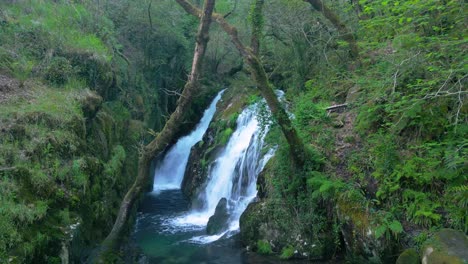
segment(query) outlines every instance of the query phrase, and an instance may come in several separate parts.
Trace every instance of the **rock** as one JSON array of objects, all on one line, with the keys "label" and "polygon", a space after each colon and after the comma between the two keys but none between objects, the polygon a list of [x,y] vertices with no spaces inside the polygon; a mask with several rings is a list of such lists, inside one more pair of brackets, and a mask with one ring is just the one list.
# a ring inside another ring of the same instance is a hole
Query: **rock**
[{"label": "rock", "polygon": [[241,241],[244,246],[248,246],[254,249],[258,240],[260,240],[260,235],[259,231],[261,223],[265,218],[263,214],[262,205],[260,202],[254,202],[249,204],[245,211],[242,214],[240,220],[240,235]]},{"label": "rock", "polygon": [[420,263],[419,258],[419,256],[415,249],[414,249],[410,248],[412,249],[407,249],[402,252],[398,258],[396,262],[396,264],[418,264]]},{"label": "rock", "polygon": [[462,264],[468,262],[468,238],[462,232],[451,229],[443,229],[434,234],[433,238],[428,241],[423,248],[422,253],[422,264]]},{"label": "rock", "polygon": [[227,208],[227,199],[225,198],[221,198],[216,207],[214,215],[210,217],[207,225],[207,229],[206,230],[208,235],[213,235],[219,233],[228,227],[228,223],[229,215]]}]

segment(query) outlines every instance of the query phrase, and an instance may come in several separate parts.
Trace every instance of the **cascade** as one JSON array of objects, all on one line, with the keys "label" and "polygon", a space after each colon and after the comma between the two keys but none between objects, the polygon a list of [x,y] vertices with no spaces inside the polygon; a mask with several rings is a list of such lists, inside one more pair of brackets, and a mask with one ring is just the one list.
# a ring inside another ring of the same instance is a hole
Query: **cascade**
[{"label": "cascade", "polygon": [[191,148],[198,142],[201,140],[209,125],[213,117],[216,110],[216,104],[220,99],[224,90],[219,92],[210,105],[205,111],[201,120],[194,130],[188,135],[179,139],[175,145],[168,151],[163,160],[158,163],[155,170],[155,175],[153,187],[153,192],[157,193],[163,190],[167,190],[180,189],[181,183],[183,179]]},{"label": "cascade", "polygon": [[222,198],[227,198],[227,211],[229,216],[226,227],[219,233],[215,235],[206,235],[194,237],[189,241],[197,243],[208,243],[216,240],[223,236],[229,236],[237,232],[239,228],[239,220],[241,215],[251,201],[255,198],[257,193],[256,186],[257,177],[267,162],[273,155],[275,150],[271,149],[266,153],[262,154],[265,135],[267,134],[269,125],[261,126],[257,117],[261,108],[257,103],[243,110],[237,120],[237,127],[230,138],[225,148],[212,164],[210,169],[205,188],[200,194],[198,198],[203,205],[202,209],[194,209],[186,215],[176,218],[171,221],[173,225],[180,227],[198,226],[205,227],[210,217],[214,214],[216,207]]}]

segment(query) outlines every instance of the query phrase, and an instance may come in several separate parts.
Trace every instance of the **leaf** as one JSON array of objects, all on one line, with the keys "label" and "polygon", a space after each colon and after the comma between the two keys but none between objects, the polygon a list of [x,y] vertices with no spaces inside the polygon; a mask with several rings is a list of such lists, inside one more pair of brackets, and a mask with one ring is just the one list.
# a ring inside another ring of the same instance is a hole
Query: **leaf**
[{"label": "leaf", "polygon": [[387,226],[386,225],[382,225],[378,227],[377,227],[375,231],[375,237],[378,239],[382,237],[385,233],[387,229]]},{"label": "leaf", "polygon": [[396,220],[395,220],[391,222],[389,226],[388,226],[391,231],[395,236],[400,233],[403,232],[403,228],[400,222]]}]

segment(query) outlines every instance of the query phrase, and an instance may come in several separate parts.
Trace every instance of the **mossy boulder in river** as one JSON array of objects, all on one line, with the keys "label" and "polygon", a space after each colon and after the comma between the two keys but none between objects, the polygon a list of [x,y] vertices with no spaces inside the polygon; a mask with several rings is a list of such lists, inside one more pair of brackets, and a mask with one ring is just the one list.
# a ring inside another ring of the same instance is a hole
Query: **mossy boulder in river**
[{"label": "mossy boulder in river", "polygon": [[228,222],[229,216],[227,208],[227,199],[225,198],[221,198],[216,207],[214,215],[210,217],[207,226],[207,234],[209,235],[213,235],[219,233],[228,227]]},{"label": "mossy boulder in river", "polygon": [[442,229],[435,234],[433,238],[428,241],[423,248],[422,253],[422,263],[425,264],[461,264],[468,263],[468,240],[465,234],[462,233],[462,232],[451,229]]}]

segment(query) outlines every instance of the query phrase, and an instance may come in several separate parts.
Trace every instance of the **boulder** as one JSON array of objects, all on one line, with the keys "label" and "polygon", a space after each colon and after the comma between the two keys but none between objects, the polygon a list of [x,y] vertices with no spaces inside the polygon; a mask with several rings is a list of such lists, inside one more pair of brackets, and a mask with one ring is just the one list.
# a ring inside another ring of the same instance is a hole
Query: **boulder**
[{"label": "boulder", "polygon": [[443,229],[434,234],[434,237],[427,242],[425,244],[422,251],[422,264],[459,264],[468,263],[468,240],[467,236],[463,233],[459,231],[451,229]]},{"label": "boulder", "polygon": [[228,228],[229,223],[228,222],[229,218],[229,214],[227,208],[227,199],[225,198],[221,198],[216,207],[214,215],[210,217],[207,225],[207,229],[206,230],[208,235],[213,235],[219,233],[224,230]]},{"label": "boulder", "polygon": [[396,262],[396,264],[418,264],[420,263],[419,256],[416,250],[411,248],[403,251],[398,258]]}]

